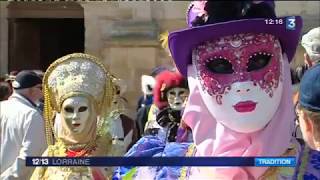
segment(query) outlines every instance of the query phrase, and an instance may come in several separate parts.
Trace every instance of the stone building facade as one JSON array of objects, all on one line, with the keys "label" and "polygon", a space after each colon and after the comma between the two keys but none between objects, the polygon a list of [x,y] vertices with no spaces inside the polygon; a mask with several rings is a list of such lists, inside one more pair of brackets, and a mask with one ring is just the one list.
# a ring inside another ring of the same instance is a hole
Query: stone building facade
[{"label": "stone building facade", "polygon": [[[66,18],[70,17],[83,18],[85,29],[84,42],[85,52],[96,56],[102,59],[105,65],[110,69],[113,74],[122,79],[127,83],[127,91],[125,95],[129,102],[130,115],[134,118],[137,99],[141,95],[140,80],[141,74],[149,74],[151,69],[159,65],[173,66],[172,61],[167,52],[162,49],[158,40],[159,33],[166,31],[171,31],[185,27],[185,11],[188,5],[189,1],[167,1],[163,2],[129,1],[95,2],[82,1],[62,4],[64,5],[51,11],[52,4],[41,2],[33,2],[36,3],[44,3],[47,9],[42,9],[39,5],[35,5],[33,9],[28,9],[28,2],[19,2],[24,4],[17,9],[12,9],[8,8],[12,2],[0,1],[0,74],[5,74],[8,70],[8,23],[7,19],[11,16],[33,18]],[[277,1],[276,8],[278,15],[302,15],[305,22],[304,33],[312,27],[319,26],[320,18],[320,3],[317,1]],[[296,57],[297,63],[303,56],[303,49],[299,47]],[[74,3],[78,4],[80,8],[76,7]],[[58,4],[63,2],[50,2]]]},{"label": "stone building facade", "polygon": [[[86,37],[91,42],[85,42],[85,46],[86,52],[95,54],[101,57],[113,73],[118,77],[125,80],[128,86],[126,96],[129,102],[131,111],[135,110],[138,98],[141,94],[141,85],[140,78],[142,74],[150,74],[151,69],[159,65],[164,65],[168,67],[173,67],[172,62],[166,51],[162,49],[158,40],[159,33],[166,31],[171,31],[185,26],[185,9],[189,3],[183,1],[179,2],[138,2],[120,2],[109,4],[110,3],[91,3],[81,4],[84,8],[85,19]],[[123,31],[122,34],[127,34],[119,38],[115,32]],[[103,5],[97,9],[97,4]]]}]

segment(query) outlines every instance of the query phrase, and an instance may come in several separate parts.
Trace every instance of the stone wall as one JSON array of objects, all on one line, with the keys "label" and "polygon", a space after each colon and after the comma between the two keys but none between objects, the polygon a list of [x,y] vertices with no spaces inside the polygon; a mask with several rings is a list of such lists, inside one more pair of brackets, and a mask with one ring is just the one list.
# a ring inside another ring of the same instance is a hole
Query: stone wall
[{"label": "stone wall", "polygon": [[[188,2],[111,2],[105,3],[99,2],[81,3],[84,9],[85,23],[85,51],[100,57],[113,74],[122,79],[127,83],[127,91],[124,95],[129,101],[130,116],[135,117],[135,111],[138,98],[142,95],[141,88],[141,83],[140,79],[142,74],[150,74],[151,69],[159,65],[173,66],[171,58],[168,55],[162,48],[158,40],[159,32],[170,31],[185,27],[185,12]],[[126,34],[119,38],[113,36],[111,31],[115,29],[115,23],[132,28],[125,32]],[[153,34],[152,30],[158,33],[155,37],[147,37],[142,35],[141,37],[135,37],[131,34],[137,33],[136,29],[147,33],[150,28],[150,34]],[[158,29],[154,29],[152,24],[156,24]],[[136,27],[130,24],[137,23]]]}]

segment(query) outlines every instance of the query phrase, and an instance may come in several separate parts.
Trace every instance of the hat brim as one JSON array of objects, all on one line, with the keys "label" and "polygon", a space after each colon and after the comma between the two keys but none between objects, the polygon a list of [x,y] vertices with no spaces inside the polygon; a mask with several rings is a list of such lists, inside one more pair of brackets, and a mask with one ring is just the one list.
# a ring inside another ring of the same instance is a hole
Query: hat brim
[{"label": "hat brim", "polygon": [[[169,48],[172,56],[175,62],[177,68],[183,76],[187,76],[187,66],[192,63],[192,50],[205,41],[217,39],[217,38],[230,35],[244,33],[264,33],[271,34],[278,38],[280,41],[283,52],[285,52],[290,63],[295,53],[297,46],[299,42],[302,25],[302,18],[299,16],[287,16],[285,17],[281,17],[272,20],[266,19],[246,19],[213,24],[195,27],[173,32],[169,34]],[[295,18],[295,28],[291,29],[287,28],[286,22],[287,18]],[[269,23],[273,21],[273,25]],[[282,22],[281,24],[278,22]]]}]

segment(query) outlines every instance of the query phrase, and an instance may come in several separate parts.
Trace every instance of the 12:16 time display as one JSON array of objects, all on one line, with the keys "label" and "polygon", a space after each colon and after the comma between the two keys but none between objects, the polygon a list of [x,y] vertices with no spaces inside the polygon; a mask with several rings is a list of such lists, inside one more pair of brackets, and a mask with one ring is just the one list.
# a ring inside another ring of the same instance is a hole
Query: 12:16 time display
[{"label": "12:16 time display", "polygon": [[265,19],[265,23],[271,25],[273,25],[284,24],[283,19]]}]

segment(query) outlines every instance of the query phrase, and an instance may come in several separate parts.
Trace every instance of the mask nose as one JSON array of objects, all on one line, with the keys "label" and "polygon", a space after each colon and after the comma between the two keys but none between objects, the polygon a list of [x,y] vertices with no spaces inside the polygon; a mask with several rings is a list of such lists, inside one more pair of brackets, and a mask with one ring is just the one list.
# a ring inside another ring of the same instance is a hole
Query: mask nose
[{"label": "mask nose", "polygon": [[79,120],[79,116],[78,113],[74,113],[72,116],[72,120]]},{"label": "mask nose", "polygon": [[231,89],[232,93],[239,95],[245,95],[249,93],[250,91],[254,91],[254,87],[252,83],[252,81],[248,81],[246,82],[236,82],[231,85]]},{"label": "mask nose", "polygon": [[250,89],[248,88],[240,88],[235,91],[240,94],[244,94],[250,91]]}]

